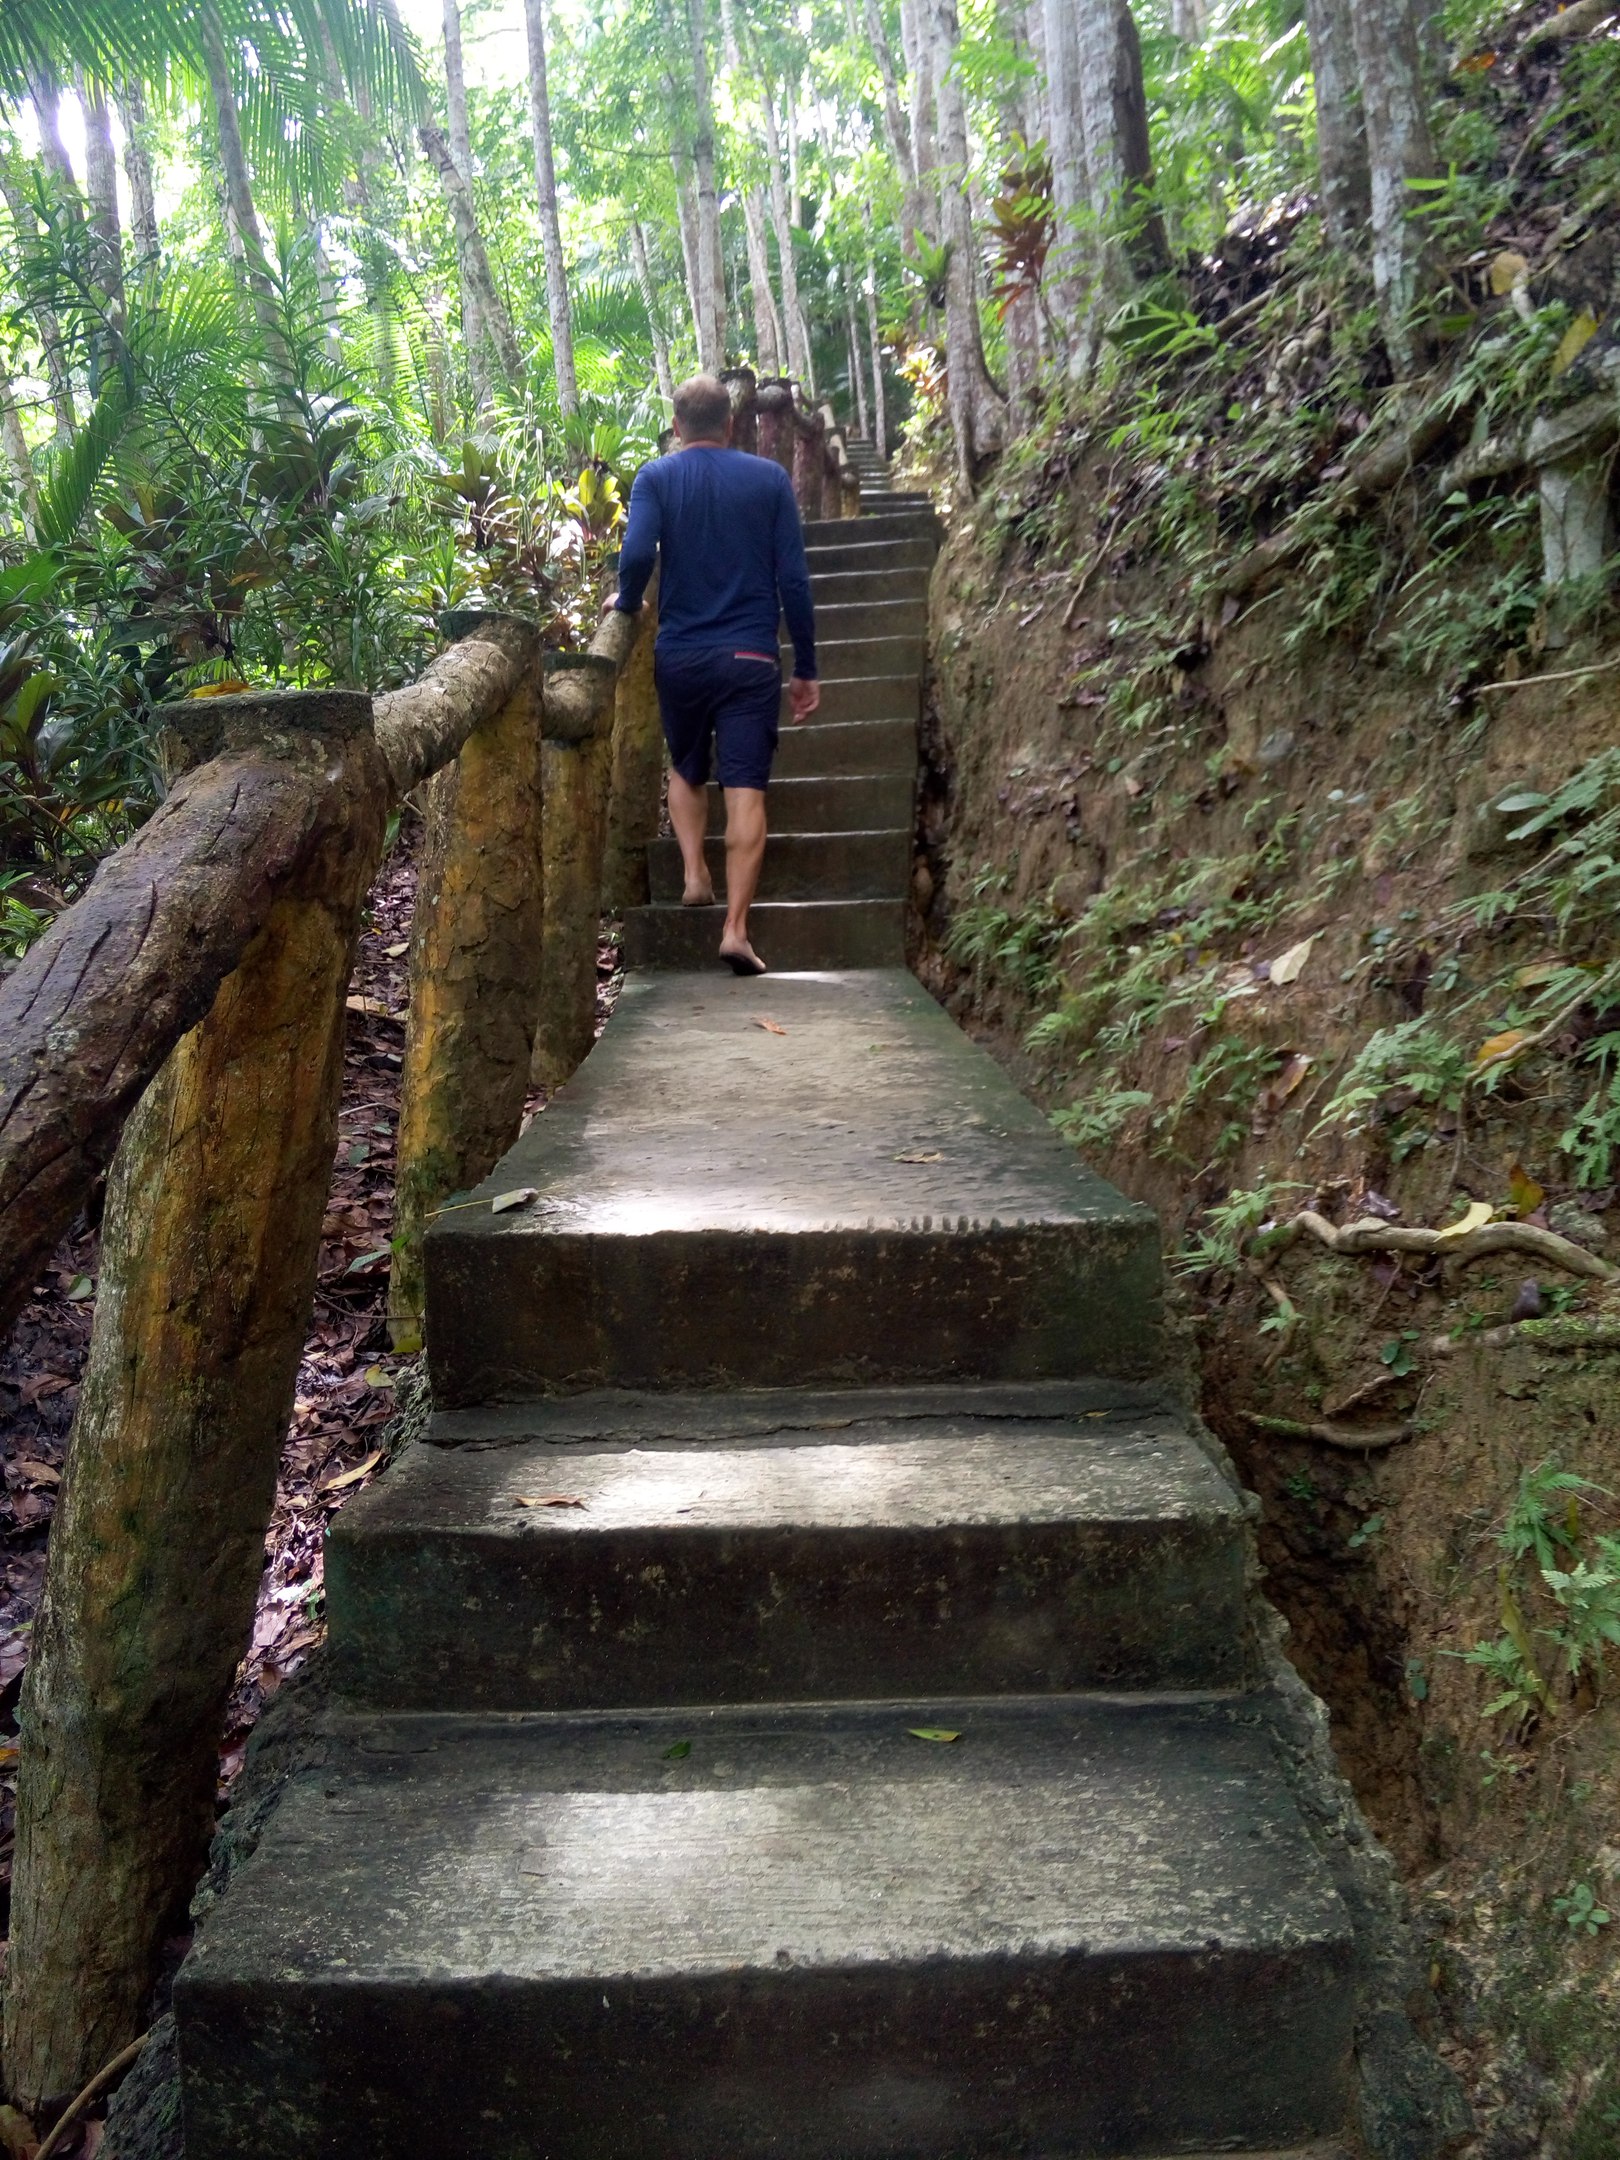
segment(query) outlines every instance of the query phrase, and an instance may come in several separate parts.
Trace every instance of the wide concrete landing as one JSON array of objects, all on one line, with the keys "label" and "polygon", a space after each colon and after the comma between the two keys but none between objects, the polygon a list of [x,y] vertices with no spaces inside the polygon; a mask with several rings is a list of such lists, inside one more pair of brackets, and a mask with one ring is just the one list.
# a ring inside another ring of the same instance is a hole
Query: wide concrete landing
[{"label": "wide concrete landing", "polygon": [[[630,976],[612,1025],[574,1079],[470,1199],[442,1211],[428,1234],[428,1327],[436,1402],[451,1405],[610,1384],[659,1387],[1148,1376],[1160,1364],[1158,1225],[1153,1215],[1087,1172],[1010,1082],[902,969],[740,980],[719,974]],[[496,1197],[532,1189],[533,1200],[497,1214]]]},{"label": "wide concrete landing", "polygon": [[1164,1414],[1076,1407],[1076,1389],[1051,1388],[651,1398],[588,1397],[592,1415],[568,1403],[454,1417],[457,1446],[418,1445],[338,1519],[329,1546],[325,1581],[339,1686],[354,1699],[392,1708],[519,1709],[1123,1688],[1237,1686],[1245,1671],[1246,1504],[1181,1427]]},{"label": "wide concrete landing", "polygon": [[[533,1720],[369,1719],[339,1729],[328,1765],[289,1793],[176,1983],[187,2075],[187,2160],[465,2160],[935,2160],[991,2155],[1093,2156],[1299,2144],[1341,2125],[1353,2012],[1348,1919],[1283,1787],[1254,1707],[1070,1700],[1041,1705],[973,1700]],[[910,1726],[960,1734],[945,1744],[911,1737]]]}]

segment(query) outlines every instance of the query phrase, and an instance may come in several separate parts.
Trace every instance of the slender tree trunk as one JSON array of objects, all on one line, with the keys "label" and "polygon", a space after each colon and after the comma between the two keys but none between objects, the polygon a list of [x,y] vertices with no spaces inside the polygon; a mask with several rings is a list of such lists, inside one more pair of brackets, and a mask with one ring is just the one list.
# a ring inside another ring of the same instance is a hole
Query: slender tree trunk
[{"label": "slender tree trunk", "polygon": [[[64,446],[73,440],[77,423],[72,381],[59,319],[48,302],[36,301],[32,311],[38,326],[53,410],[56,442]],[[39,226],[26,179],[12,160],[0,153],[0,185],[20,241],[26,246],[39,240]]]},{"label": "slender tree trunk", "polygon": [[895,62],[878,0],[863,0],[865,29],[878,66],[883,89],[883,111],[885,132],[903,194],[902,231],[908,247],[914,244],[913,237],[923,221],[918,189],[918,170],[910,131],[901,100]]},{"label": "slender tree trunk", "polygon": [[1185,44],[1194,45],[1202,43],[1208,24],[1208,0],[1172,0],[1171,21],[1173,34]]},{"label": "slender tree trunk", "polygon": [[36,76],[30,86],[40,140],[42,159],[51,178],[58,188],[70,222],[77,222],[84,212],[77,180],[60,131],[60,87],[51,76]]},{"label": "slender tree trunk", "polygon": [[1305,0],[1315,94],[1318,165],[1323,216],[1328,236],[1333,245],[1347,251],[1359,245],[1370,218],[1370,181],[1365,130],[1360,109],[1350,0]]},{"label": "slender tree trunk", "polygon": [[774,99],[770,84],[761,76],[761,108],[765,131],[772,214],[778,249],[789,374],[797,378],[808,389],[811,378],[811,360],[801,312],[789,206],[789,194]]},{"label": "slender tree trunk", "polygon": [[[932,42],[927,25],[928,0],[901,0],[901,29],[911,86],[912,107],[910,125],[913,165],[916,176],[916,227],[931,244],[936,241],[939,230],[939,189]],[[914,245],[914,237],[907,235],[908,245]]]},{"label": "slender tree trunk", "polygon": [[976,250],[968,192],[969,154],[963,91],[953,64],[959,33],[957,0],[930,0],[930,18],[942,172],[942,202],[951,255],[947,273],[946,336],[948,394],[961,483],[970,493],[976,484],[980,461],[1000,447],[1005,427],[1005,400],[987,372],[983,350],[979,314]]},{"label": "slender tree trunk", "polygon": [[[475,177],[466,86],[459,0],[443,0],[443,28],[445,48],[449,149],[470,197]],[[489,362],[490,336],[479,307],[478,296],[463,270],[459,272],[463,335],[474,402],[481,411],[492,402],[494,385]]]},{"label": "slender tree trunk", "polygon": [[675,384],[671,366],[668,339],[663,327],[652,277],[644,229],[638,217],[631,216],[630,229],[633,261],[649,323],[660,395],[667,402],[673,402]]},{"label": "slender tree trunk", "polygon": [[783,132],[787,155],[787,172],[790,218],[794,226],[802,229],[804,221],[800,165],[800,146],[793,81],[786,78],[783,87]]},{"label": "slender tree trunk", "polygon": [[1414,314],[1429,268],[1423,229],[1412,217],[1411,181],[1435,177],[1436,159],[1430,127],[1419,36],[1411,0],[1354,0],[1351,15],[1367,142],[1370,177],[1373,276],[1385,342],[1397,375],[1411,374],[1419,360]]},{"label": "slender tree trunk", "polygon": [[81,70],[76,84],[84,119],[86,144],[86,185],[91,243],[92,276],[113,315],[122,316],[125,306],[122,259],[122,235],[117,194],[117,163],[107,103],[102,93],[87,86]]},{"label": "slender tree trunk", "polygon": [[528,47],[530,109],[536,179],[546,276],[548,316],[553,343],[553,360],[560,410],[565,419],[577,413],[579,405],[574,355],[571,311],[558,210],[549,103],[543,0],[524,0]]},{"label": "slender tree trunk", "polygon": [[689,157],[678,149],[670,154],[675,181],[678,228],[689,311],[693,326],[694,345],[698,351],[700,367],[703,338],[701,315],[698,229],[693,187],[689,171]]},{"label": "slender tree trunk", "polygon": [[876,292],[876,269],[871,247],[871,221],[869,208],[863,204],[863,215],[866,226],[868,247],[864,295],[873,384],[873,439],[880,458],[886,460],[889,454],[887,409],[880,328]]},{"label": "slender tree trunk", "polygon": [[214,114],[224,183],[228,245],[243,277],[277,372],[286,376],[292,369],[256,210],[226,49],[218,22],[211,9],[205,7],[200,18],[201,39]]},{"label": "slender tree trunk", "polygon": [[785,364],[782,328],[771,280],[763,189],[756,184],[746,191],[743,204],[759,366],[762,375],[779,376]]},{"label": "slender tree trunk", "polygon": [[38,484],[15,395],[14,387],[8,375],[0,371],[0,438],[19,498],[25,535],[31,545],[36,538],[40,506]]},{"label": "slender tree trunk", "polygon": [[154,173],[149,143],[149,117],[141,85],[132,81],[126,84],[118,102],[125,133],[124,165],[131,196],[131,229],[137,262],[145,264],[155,261],[161,250],[161,236],[156,205]]},{"label": "slender tree trunk", "polygon": [[1084,285],[1095,276],[1097,247],[1090,205],[1089,172],[1081,91],[1076,11],[1072,0],[1044,0],[1043,22],[1047,89],[1047,136],[1052,172],[1055,236],[1043,276],[1049,307],[1064,339],[1071,364],[1083,358],[1081,329]]},{"label": "slender tree trunk", "polygon": [[855,302],[850,273],[845,269],[843,279],[850,378],[855,410],[854,416],[861,436],[870,439],[871,433],[870,411],[861,361]]},{"label": "slender tree trunk", "polygon": [[696,258],[698,311],[699,365],[706,371],[716,373],[724,366],[725,299],[715,156],[715,127],[708,65],[706,0],[686,0],[695,120],[692,156],[697,188],[697,237]]},{"label": "slender tree trunk", "polygon": [[457,167],[444,133],[433,125],[423,123],[418,132],[422,148],[438,172],[455,228],[462,275],[474,291],[478,312],[488,332],[508,387],[515,389],[521,385],[524,372],[521,351],[507,310],[495,286],[478,224],[470,188]]}]

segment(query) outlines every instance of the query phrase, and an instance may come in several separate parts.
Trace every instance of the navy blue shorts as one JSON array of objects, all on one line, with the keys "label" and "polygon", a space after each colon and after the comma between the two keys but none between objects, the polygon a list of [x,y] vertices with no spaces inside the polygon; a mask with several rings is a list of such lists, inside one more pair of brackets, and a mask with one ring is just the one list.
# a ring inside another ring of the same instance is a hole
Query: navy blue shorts
[{"label": "navy blue shorts", "polygon": [[766,789],[778,740],[782,671],[778,655],[723,647],[655,654],[655,678],[664,732],[674,770],[694,786],[705,785],[711,776],[711,742],[715,775],[722,787]]}]

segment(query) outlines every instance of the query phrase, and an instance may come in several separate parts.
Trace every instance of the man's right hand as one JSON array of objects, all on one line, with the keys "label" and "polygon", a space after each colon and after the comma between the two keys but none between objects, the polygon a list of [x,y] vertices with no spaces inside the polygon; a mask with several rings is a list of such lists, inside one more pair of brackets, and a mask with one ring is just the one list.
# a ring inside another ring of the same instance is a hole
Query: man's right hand
[{"label": "man's right hand", "polygon": [[802,722],[817,710],[820,702],[820,681],[794,676],[787,687],[791,718],[795,723]]}]

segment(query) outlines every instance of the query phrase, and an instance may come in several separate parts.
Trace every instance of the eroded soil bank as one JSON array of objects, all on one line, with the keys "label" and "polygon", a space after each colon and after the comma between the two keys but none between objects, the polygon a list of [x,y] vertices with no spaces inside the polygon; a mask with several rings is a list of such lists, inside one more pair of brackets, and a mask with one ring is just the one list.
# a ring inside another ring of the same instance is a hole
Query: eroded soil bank
[{"label": "eroded soil bank", "polygon": [[[1620,1594],[1620,1288],[1572,1270],[1583,1253],[1620,1260],[1620,1116],[1611,1136],[1605,1035],[1620,1024],[1601,881],[1620,675],[1572,672],[1604,652],[1580,640],[1549,655],[1547,618],[1478,640],[1467,669],[1389,624],[1315,627],[1305,579],[1206,622],[1162,554],[1110,548],[1101,505],[1119,498],[1118,460],[1102,446],[1075,458],[1050,524],[1093,545],[1044,549],[1013,533],[993,488],[957,526],[934,575],[927,771],[917,883],[923,977],[1107,1176],[1160,1211],[1201,1408],[1263,1503],[1262,1555],[1298,1669],[1327,1702],[1343,1769],[1400,1866],[1429,1941],[1446,2042],[1477,2113],[1472,2160],[1610,2160],[1620,2149]],[[1552,1233],[1577,1251],[1571,1266],[1512,1248],[1465,1263],[1439,1253],[1345,1255],[1286,1227],[1306,1208],[1328,1225],[1450,1226],[1472,1208]],[[1461,565],[1452,612],[1480,606],[1490,566]],[[1551,669],[1571,679],[1485,692],[1482,671],[1514,679]],[[1592,801],[1558,808],[1572,775]]]}]

